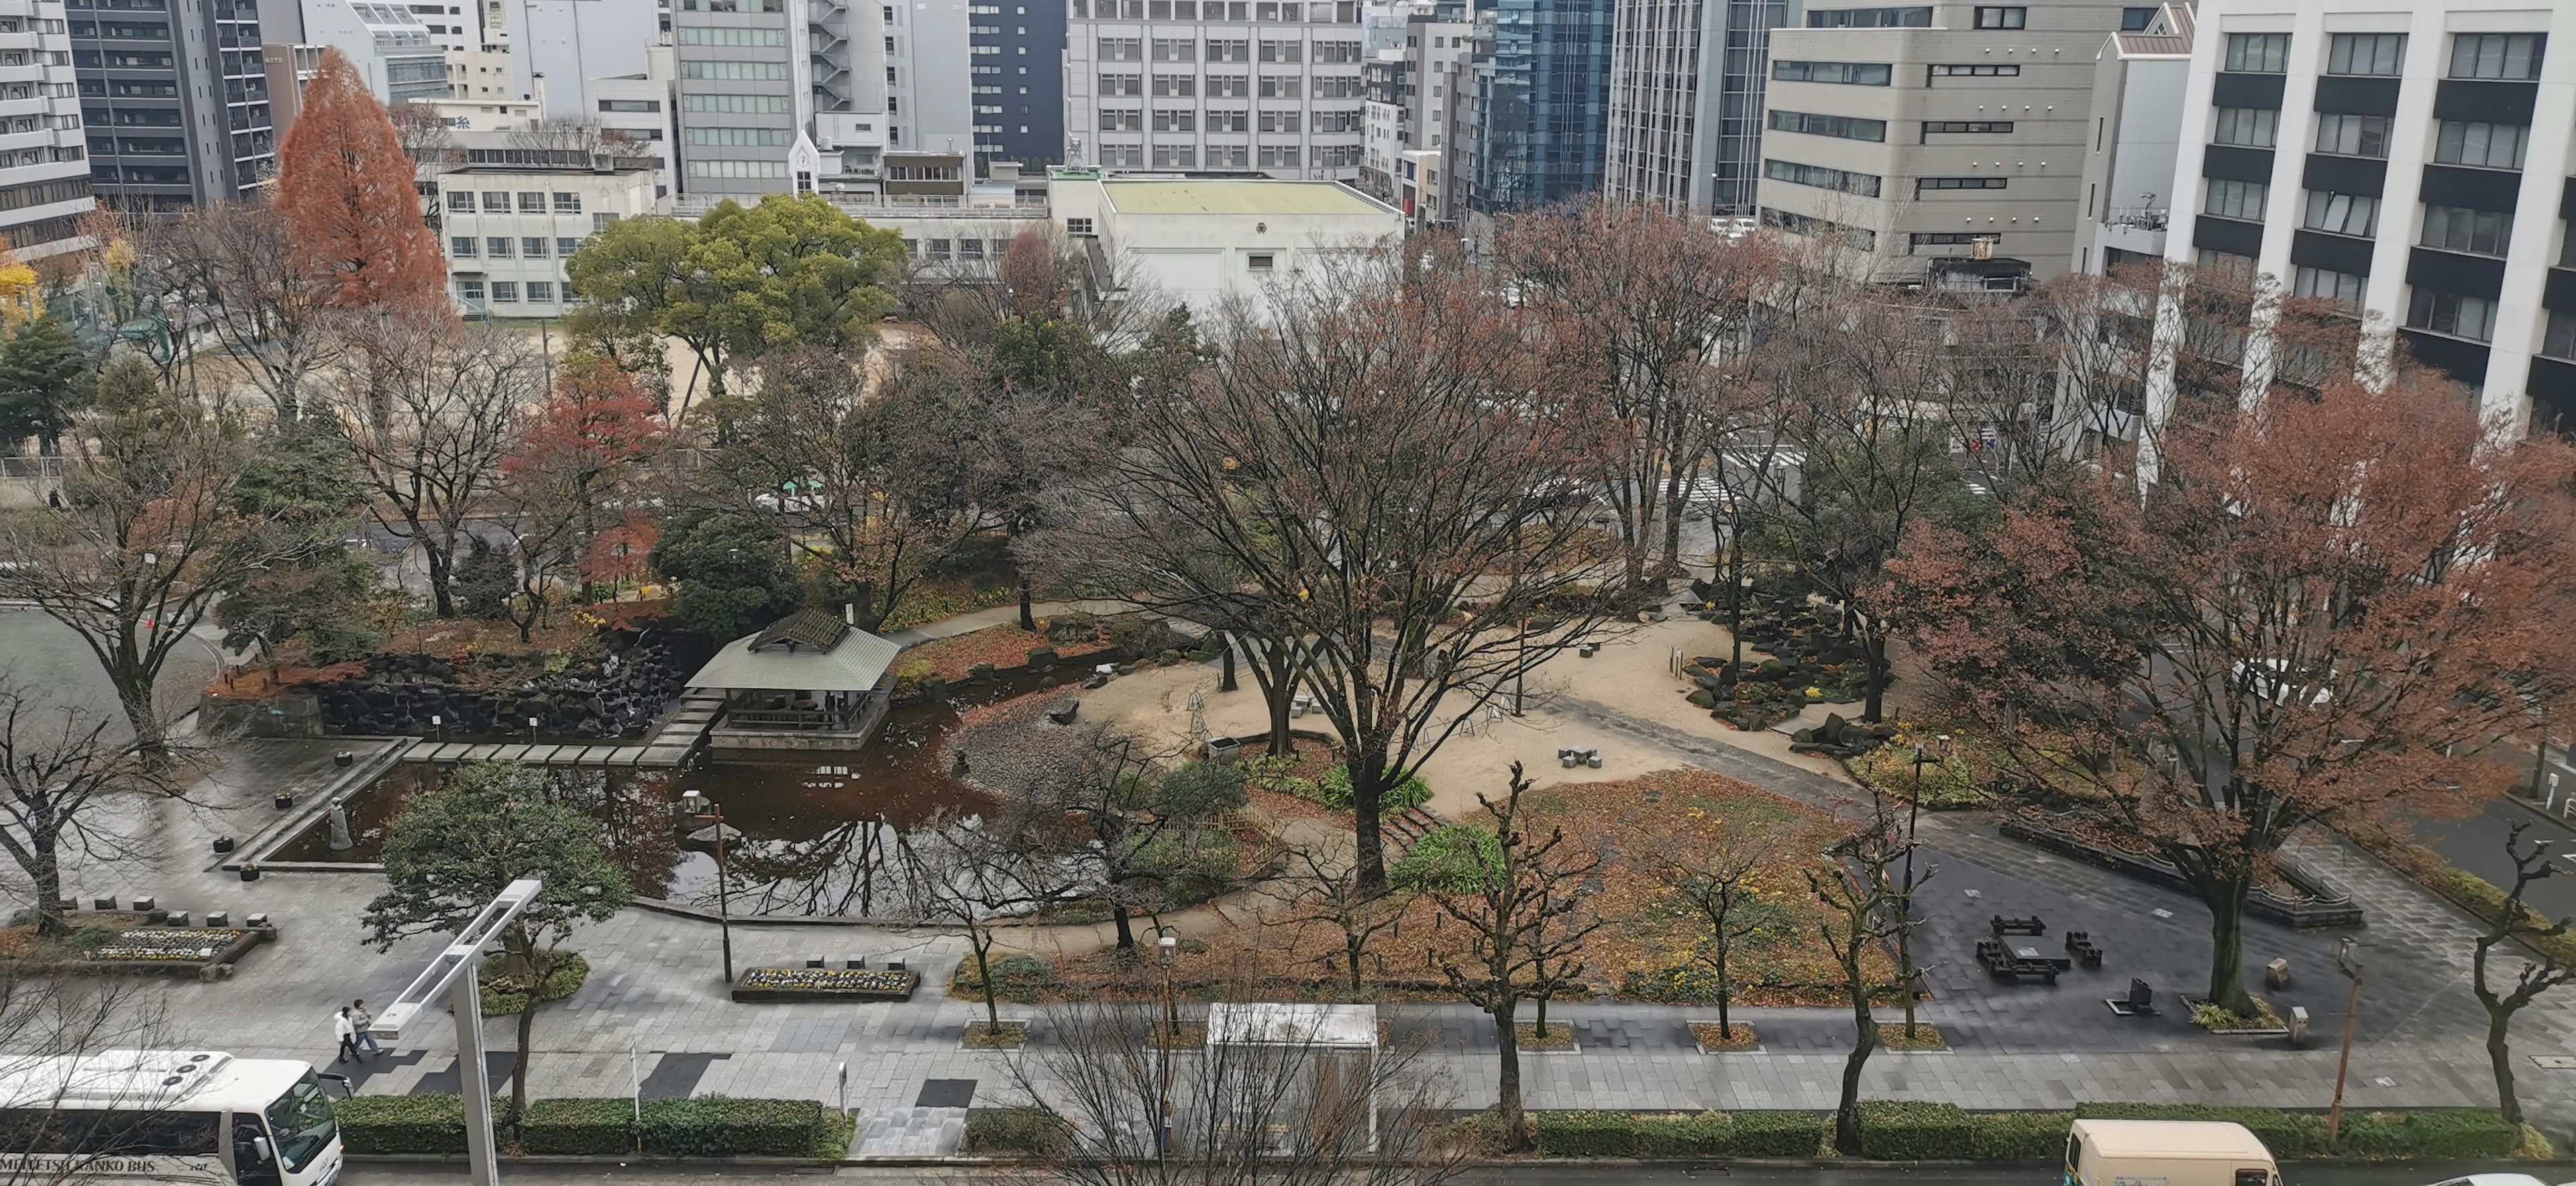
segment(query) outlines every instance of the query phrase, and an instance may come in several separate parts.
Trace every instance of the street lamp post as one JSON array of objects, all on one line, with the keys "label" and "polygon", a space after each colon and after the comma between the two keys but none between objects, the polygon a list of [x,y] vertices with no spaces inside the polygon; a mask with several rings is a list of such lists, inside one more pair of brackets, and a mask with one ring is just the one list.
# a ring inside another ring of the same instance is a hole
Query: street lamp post
[{"label": "street lamp post", "polygon": [[717,868],[720,930],[725,981],[729,987],[734,981],[734,966],[730,940],[729,895],[726,864],[725,825],[721,806],[693,789],[685,792],[680,802],[693,819],[711,821],[714,834],[714,850]]},{"label": "street lamp post", "polygon": [[1900,982],[1903,986],[1905,1011],[1904,1034],[1909,1041],[1915,1039],[1919,971],[1912,962],[1910,941],[1912,926],[1911,899],[1916,887],[1915,856],[1922,793],[1921,770],[1927,762],[1947,762],[1953,738],[1947,734],[1939,734],[1932,752],[1918,742],[1913,749],[1913,791],[1909,805],[1907,842],[1900,903],[1899,938]]},{"label": "street lamp post", "polygon": [[496,1186],[497,1154],[493,1132],[491,1086],[483,1068],[482,1015],[478,968],[483,950],[544,889],[541,879],[525,878],[514,881],[482,909],[374,1021],[367,1032],[388,1040],[396,1039],[428,1009],[434,1008],[438,993],[446,990],[456,1025],[460,1084],[466,1107],[465,1131],[470,1179],[474,1186]]},{"label": "street lamp post", "polygon": [[1173,970],[1178,938],[1167,934],[1158,939],[1164,969],[1163,986],[1165,1034],[1161,1044],[1158,1075],[1160,1091],[1158,1145],[1158,1157],[1167,1171],[1171,1147],[1172,1117],[1172,1053],[1177,1041],[1178,1024],[1177,1005],[1173,992]]},{"label": "street lamp post", "polygon": [[2336,966],[2351,982],[2332,1101],[2328,1118],[2330,1151],[2339,1145],[2340,1120],[2343,1108],[2343,1099],[2363,980],[2363,967],[2353,940],[2346,937],[2339,942],[2336,952]]}]

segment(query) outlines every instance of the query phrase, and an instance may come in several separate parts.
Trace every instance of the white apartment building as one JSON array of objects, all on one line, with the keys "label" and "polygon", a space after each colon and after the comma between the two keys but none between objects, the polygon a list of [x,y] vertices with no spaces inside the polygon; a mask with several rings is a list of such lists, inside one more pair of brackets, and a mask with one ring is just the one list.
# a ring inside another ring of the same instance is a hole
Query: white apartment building
[{"label": "white apartment building", "polygon": [[504,317],[561,317],[574,302],[565,286],[564,263],[588,237],[620,219],[653,214],[656,208],[654,171],[646,167],[556,168],[475,163],[443,170],[435,179],[443,216],[440,229],[453,295],[466,315]]},{"label": "white apartment building", "polygon": [[[2247,389],[2268,388],[2273,359],[2261,333],[2273,291],[2340,301],[2395,330],[2364,335],[2364,353],[2400,349],[2468,386],[2505,431],[2576,430],[2576,247],[2567,220],[2576,210],[2571,138],[2576,138],[2576,54],[2556,25],[2576,20],[2576,4],[2461,0],[2431,6],[2400,0],[2208,0],[2202,5],[2184,106],[2166,258],[2255,274],[2254,337],[2243,354]],[[2149,377],[2146,408],[2151,419],[2170,414],[2177,392],[2169,364]],[[2161,309],[2159,334],[2178,334],[2178,311]]]},{"label": "white apartment building", "polygon": [[1050,170],[1048,191],[1051,219],[1091,257],[1100,300],[1183,304],[1205,318],[1238,296],[1262,307],[1276,282],[1358,259],[1405,233],[1402,212],[1342,184],[1324,181],[1115,176],[1098,169],[1068,167]]},{"label": "white apartment building", "polygon": [[1901,281],[1924,277],[1939,256],[1972,260],[1997,279],[2018,283],[2062,274],[2073,257],[2097,54],[2109,33],[2146,27],[2159,10],[2116,0],[2045,0],[2041,3],[2001,5],[1950,3],[1864,8],[1808,6],[1800,26],[1772,30],[1758,212],[1766,224],[1800,234],[1831,234],[1864,253],[1879,278]]},{"label": "white apartment building", "polygon": [[0,0],[0,83],[0,127],[8,133],[0,152],[0,227],[21,259],[42,258],[83,245],[75,226],[80,216],[94,209],[82,116],[64,6],[59,0]]},{"label": "white apartment building", "polygon": [[2166,229],[2176,194],[2172,186],[2182,133],[2182,102],[2187,91],[2196,21],[2194,10],[2184,3],[2168,3],[2146,29],[2112,34],[2098,56],[2092,108],[2095,134],[2084,164],[2084,209],[2077,230],[2073,271],[2098,275],[2163,259],[2166,249]]},{"label": "white apartment building", "polygon": [[644,73],[592,79],[588,82],[591,110],[586,116],[607,130],[622,133],[658,159],[657,194],[665,200],[677,190],[676,127],[674,120],[676,63],[670,46],[658,46],[647,52],[648,68]]},{"label": "white apartment building", "polygon": [[1362,32],[1356,0],[1071,0],[1065,62],[1067,162],[1100,168],[1262,173],[1278,179],[1357,179],[1363,161],[1365,136]]}]

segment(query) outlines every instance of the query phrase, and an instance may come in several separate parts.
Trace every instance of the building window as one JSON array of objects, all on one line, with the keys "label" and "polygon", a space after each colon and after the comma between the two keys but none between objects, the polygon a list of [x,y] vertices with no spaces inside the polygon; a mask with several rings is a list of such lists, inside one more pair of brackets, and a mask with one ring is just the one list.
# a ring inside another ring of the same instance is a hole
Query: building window
[{"label": "building window", "polygon": [[518,196],[518,212],[525,214],[545,213],[547,207],[547,194],[539,192],[520,192]]},{"label": "building window", "polygon": [[2454,34],[2448,77],[2460,79],[2535,80],[2539,77],[2545,45],[2545,34],[2462,34]]},{"label": "building window", "polygon": [[1153,130],[1159,132],[1188,132],[1196,130],[1196,112],[1188,109],[1179,110],[1159,109],[1153,112]]},{"label": "building window", "polygon": [[1766,177],[1770,179],[1875,198],[1881,194],[1881,180],[1879,176],[1767,158],[1764,163]]},{"label": "building window", "polygon": [[2216,278],[2240,285],[2250,285],[2256,273],[2258,261],[2253,257],[2201,247],[2196,254],[2196,266]]},{"label": "building window", "polygon": [[2441,163],[2493,169],[2518,169],[2522,167],[2529,129],[2520,125],[2477,123],[2444,120],[2440,122],[2436,139],[2435,160]]},{"label": "building window", "polygon": [[2299,266],[2294,271],[2293,293],[2297,296],[2335,302],[2357,312],[2361,308],[2367,281],[2365,276],[2304,266]]},{"label": "building window", "polygon": [[451,237],[451,258],[465,259],[476,258],[478,243],[476,237],[466,236]]},{"label": "building window", "polygon": [[2121,30],[2125,32],[2142,32],[2152,24],[2159,11],[2156,7],[2124,7],[2122,11]]},{"label": "building window", "polygon": [[2495,256],[2504,255],[2511,236],[2512,214],[2427,204],[2425,208],[2425,218],[2421,245],[2431,248]]},{"label": "building window", "polygon": [[508,213],[511,206],[510,194],[503,192],[486,191],[483,195],[483,210],[487,213]]},{"label": "building window", "polygon": [[514,243],[512,238],[495,236],[486,239],[486,254],[490,259],[508,259],[513,257]]},{"label": "building window", "polygon": [[2220,144],[2267,149],[2276,147],[2278,112],[2266,109],[2250,108],[2218,108],[2213,141]]},{"label": "building window", "polygon": [[2540,353],[2564,360],[2576,360],[2576,314],[2553,310],[2549,314]]},{"label": "building window", "polygon": [[2021,71],[2020,64],[1935,64],[1927,68],[1928,78],[1951,77],[2018,77]]},{"label": "building window", "polygon": [[1132,132],[1141,131],[1143,127],[1143,114],[1141,109],[1119,109],[1103,108],[1098,111],[1098,125],[1100,131],[1121,131]]},{"label": "building window", "polygon": [[521,253],[524,258],[541,259],[548,257],[549,240],[547,237],[528,236],[521,239]]},{"label": "building window", "polygon": [[935,262],[943,262],[952,259],[952,240],[945,238],[932,238],[927,241],[928,258]]},{"label": "building window", "polygon": [[1196,147],[1191,145],[1154,145],[1152,151],[1153,166],[1157,168],[1196,168]]},{"label": "building window", "polygon": [[582,212],[582,200],[579,194],[559,192],[552,195],[552,211],[558,214],[578,214]]},{"label": "building window", "polygon": [[2374,235],[2379,200],[2376,196],[2351,195],[2315,190],[2308,191],[2303,226],[2309,229],[2367,238]]},{"label": "building window", "polygon": [[1769,112],[1769,125],[1771,129],[1823,136],[1877,142],[1883,142],[1886,137],[1886,122],[1881,120],[1780,110],[1775,108]]},{"label": "building window", "polygon": [[2236,33],[2227,35],[2223,69],[2229,72],[2262,73],[2285,73],[2291,35],[2287,33]]},{"label": "building window", "polygon": [[1972,246],[1981,242],[1994,246],[1999,245],[2001,236],[1993,233],[1958,232],[1919,232],[1909,235],[1910,247],[1917,249],[1936,246]]},{"label": "building window", "polygon": [[1066,230],[1069,235],[1088,236],[1093,234],[1093,220],[1089,218],[1067,218],[1066,223]]},{"label": "building window", "polygon": [[457,191],[446,194],[445,204],[448,211],[454,213],[474,213],[476,208],[473,191]]},{"label": "building window", "polygon": [[1274,270],[1274,255],[1270,253],[1252,253],[1247,255],[1247,264],[1248,270],[1256,272],[1269,272]]},{"label": "building window", "polygon": [[1930,6],[1818,10],[1809,10],[1806,15],[1806,26],[1810,28],[1840,28],[1931,27],[1933,11]]},{"label": "building window", "polygon": [[519,298],[518,283],[513,281],[493,281],[490,286],[491,290],[491,298],[494,303],[517,303]]},{"label": "building window", "polygon": [[1922,132],[1926,136],[1933,134],[1970,134],[1993,133],[2008,134],[2014,131],[2014,121],[1967,121],[1947,120],[1943,121],[1923,121]]},{"label": "building window", "polygon": [[2386,116],[2321,113],[2318,117],[2318,129],[2313,148],[2317,153],[2383,159],[2388,155],[2389,120]]},{"label": "building window", "polygon": [[1881,63],[1815,62],[1805,61],[1774,61],[1772,76],[1775,80],[1877,86],[1888,86],[1891,80],[1891,66]]},{"label": "building window", "polygon": [[2401,75],[2406,38],[2405,34],[2367,34],[2339,33],[2331,35],[2327,73],[2333,75],[2377,76],[2393,77]]},{"label": "building window", "polygon": [[2264,183],[2224,179],[2208,179],[2203,212],[2207,215],[2253,222],[2263,222],[2269,187]]},{"label": "building window", "polygon": [[600,99],[599,110],[603,113],[658,113],[660,109],[660,100]]},{"label": "building window", "polygon": [[2007,179],[1999,177],[1918,177],[1917,188],[1918,194],[1933,191],[1956,190],[1999,190],[2007,188]]},{"label": "building window", "polygon": [[1758,211],[1762,224],[1805,237],[1826,239],[1839,245],[1866,252],[1875,250],[1876,232],[1870,229],[1851,226],[1792,212],[1762,206]]},{"label": "building window", "polygon": [[2419,286],[2412,291],[2407,325],[2412,328],[2485,342],[2492,340],[2496,308],[2493,300],[2427,289]]},{"label": "building window", "polygon": [[533,303],[552,303],[554,299],[554,283],[550,281],[528,281],[527,286],[527,299]]},{"label": "building window", "polygon": [[460,298],[467,303],[478,305],[485,301],[485,286],[483,281],[472,279],[459,279],[458,284]]},{"label": "building window", "polygon": [[2020,30],[2026,28],[2027,8],[2019,6],[1979,6],[1974,9],[1975,27],[1979,29]]},{"label": "building window", "polygon": [[580,249],[581,241],[578,237],[557,237],[556,242],[556,254],[561,257],[570,257]]}]

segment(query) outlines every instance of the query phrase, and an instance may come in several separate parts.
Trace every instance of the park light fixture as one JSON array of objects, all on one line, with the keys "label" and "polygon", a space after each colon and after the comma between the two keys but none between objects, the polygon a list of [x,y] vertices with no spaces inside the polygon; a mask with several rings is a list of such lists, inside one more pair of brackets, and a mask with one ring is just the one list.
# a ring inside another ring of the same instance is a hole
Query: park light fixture
[{"label": "park light fixture", "polygon": [[445,991],[455,1020],[458,1040],[457,1066],[467,1111],[465,1128],[470,1178],[474,1186],[497,1186],[497,1155],[492,1122],[491,1085],[483,1067],[482,1015],[479,970],[482,952],[545,888],[541,879],[523,878],[513,881],[479,911],[371,1024],[367,1033],[389,1041],[399,1039]]}]

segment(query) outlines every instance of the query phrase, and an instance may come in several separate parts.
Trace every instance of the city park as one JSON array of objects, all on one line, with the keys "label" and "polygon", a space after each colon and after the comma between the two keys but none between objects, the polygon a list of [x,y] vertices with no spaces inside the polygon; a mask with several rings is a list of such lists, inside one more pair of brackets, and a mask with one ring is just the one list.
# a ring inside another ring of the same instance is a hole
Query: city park
[{"label": "city park", "polygon": [[[341,64],[314,81],[272,203],[100,228],[92,298],[205,317],[185,351],[126,342],[13,393],[59,475],[54,496],[0,515],[0,598],[72,660],[0,689],[16,920],[0,939],[11,979],[120,997],[79,1039],[152,1034],[320,1060],[333,1008],[393,991],[497,894],[537,879],[479,971],[481,1012],[513,1018],[515,1045],[461,1057],[432,1022],[351,1066],[342,1124],[354,1153],[462,1152],[466,1083],[509,1084],[503,1144],[519,1152],[1167,1157],[1178,1094],[1201,1157],[1381,1159],[1446,1174],[1468,1157],[1521,1154],[2054,1158],[2072,1114],[2242,1118],[2282,1156],[2549,1157],[2570,1092],[2515,1047],[2574,1049],[2545,815],[2499,796],[2540,787],[2532,744],[2567,699],[2568,453],[2554,442],[2499,443],[2429,374],[2279,376],[2265,401],[2194,400],[2140,445],[2031,409],[2034,374],[2080,393],[2148,352],[2103,360],[2104,314],[2137,298],[2095,280],[2046,294],[2053,317],[1889,296],[1818,251],[1713,238],[1684,220],[1600,206],[1511,219],[1480,258],[1433,240],[1292,285],[1268,311],[1088,308],[1079,257],[1025,234],[985,277],[911,275],[894,240],[815,198],[613,225],[570,262],[587,306],[557,341],[455,319],[392,123]],[[2346,332],[2292,302],[2280,334]]]}]

